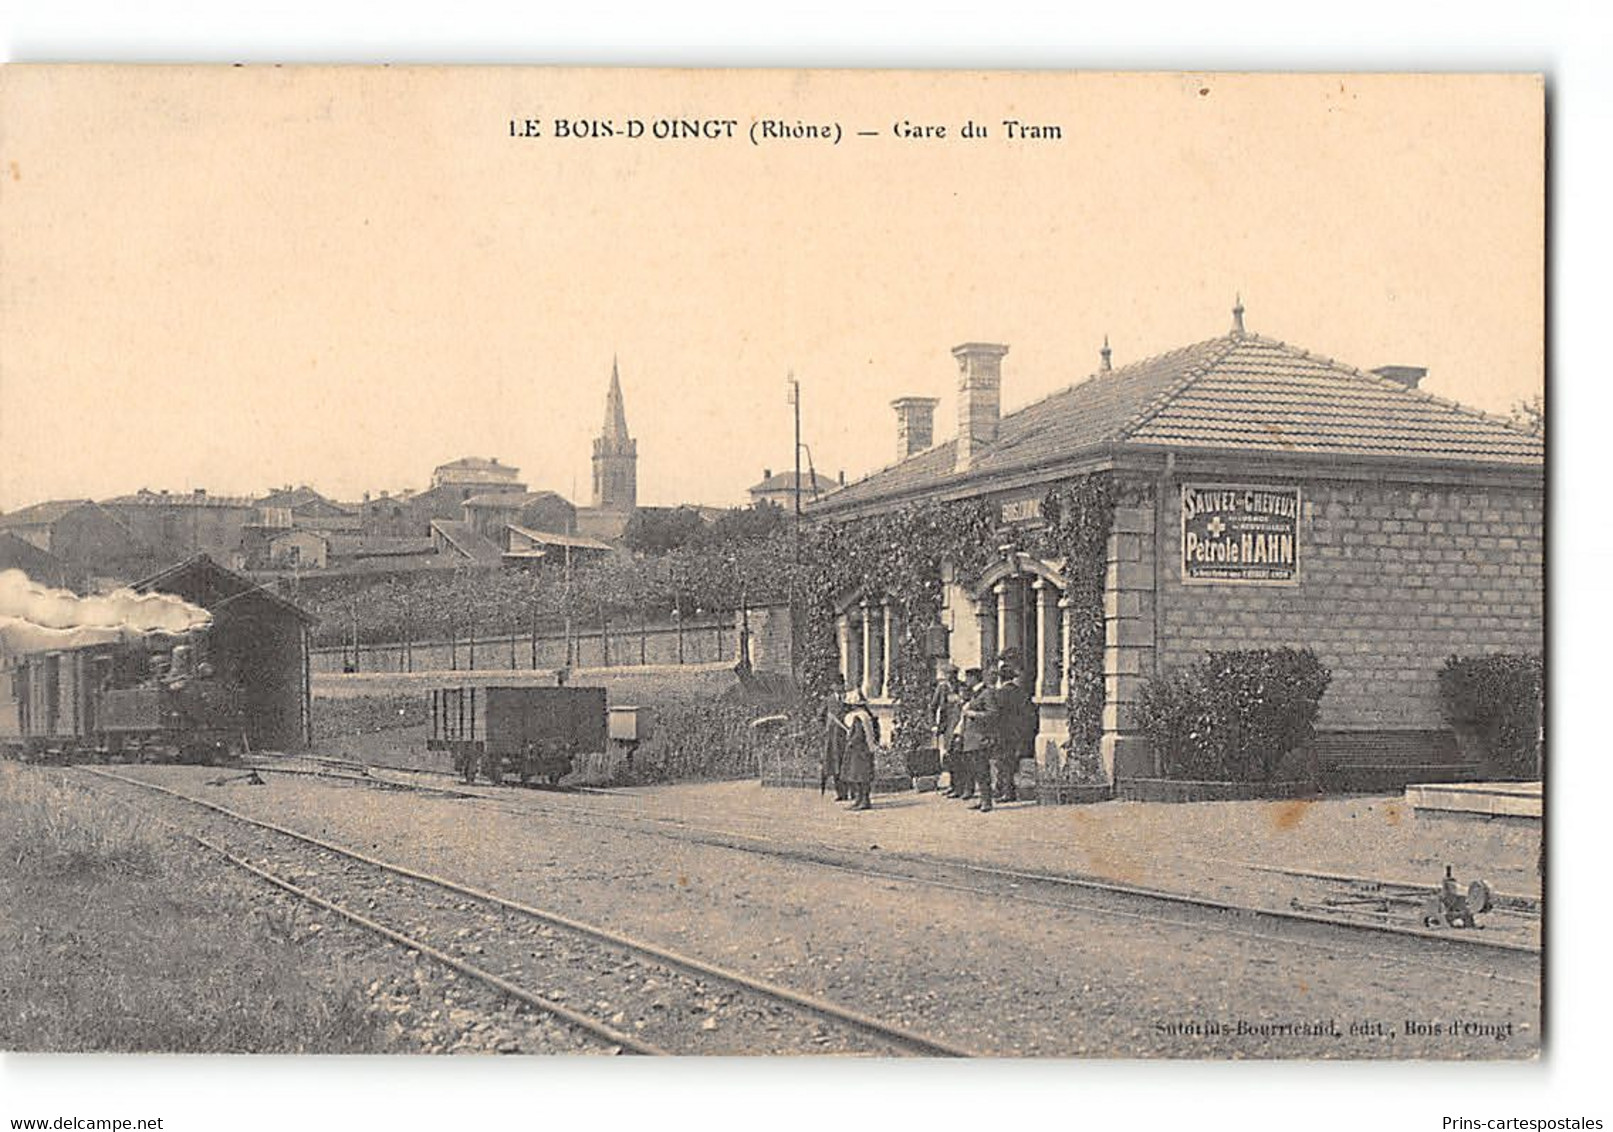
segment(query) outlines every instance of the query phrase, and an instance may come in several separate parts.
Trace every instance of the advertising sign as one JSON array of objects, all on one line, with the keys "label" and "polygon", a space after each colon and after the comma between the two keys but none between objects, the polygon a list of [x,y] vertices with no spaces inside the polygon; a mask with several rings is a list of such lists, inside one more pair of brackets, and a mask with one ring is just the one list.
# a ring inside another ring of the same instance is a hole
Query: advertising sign
[{"label": "advertising sign", "polygon": [[1300,490],[1298,486],[1251,484],[1183,484],[1182,489],[1182,579],[1187,584],[1237,583],[1293,585],[1298,583],[1298,519],[1300,511]]}]

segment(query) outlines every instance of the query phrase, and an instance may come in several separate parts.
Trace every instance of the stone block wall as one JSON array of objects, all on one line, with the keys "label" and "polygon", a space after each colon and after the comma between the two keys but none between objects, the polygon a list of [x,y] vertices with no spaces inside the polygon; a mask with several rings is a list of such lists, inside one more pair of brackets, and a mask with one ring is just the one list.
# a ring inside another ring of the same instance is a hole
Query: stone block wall
[{"label": "stone block wall", "polygon": [[[1178,530],[1165,531],[1158,544],[1171,550],[1161,573],[1161,661],[1169,667],[1192,663],[1210,649],[1309,646],[1334,673],[1317,725],[1320,730],[1442,729],[1436,675],[1447,656],[1541,651],[1544,625],[1543,494],[1539,488],[1303,481],[1298,550],[1300,579],[1298,586],[1183,585]],[[1127,631],[1120,619],[1114,623],[1117,691],[1129,687],[1119,671]],[[1111,563],[1120,598],[1127,594],[1124,552]],[[1176,516],[1181,502],[1170,496],[1162,513]]]},{"label": "stone block wall", "polygon": [[1153,757],[1146,741],[1136,733],[1136,710],[1144,685],[1155,671],[1155,601],[1156,515],[1152,490],[1123,491],[1117,501],[1107,554],[1104,669],[1105,704],[1100,752],[1109,779],[1153,774]]}]

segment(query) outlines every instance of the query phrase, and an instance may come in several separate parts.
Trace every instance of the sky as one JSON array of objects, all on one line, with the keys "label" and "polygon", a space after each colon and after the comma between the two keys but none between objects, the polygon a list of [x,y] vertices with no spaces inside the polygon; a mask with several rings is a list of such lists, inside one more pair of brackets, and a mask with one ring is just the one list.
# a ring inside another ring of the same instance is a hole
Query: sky
[{"label": "sky", "polygon": [[[305,482],[338,499],[427,485],[432,467],[463,455],[498,456],[531,485],[589,502],[591,440],[599,431],[614,357],[638,451],[640,503],[739,504],[764,471],[792,465],[787,374],[801,381],[803,440],[819,473],[861,476],[894,460],[896,396],[939,396],[938,440],[955,428],[955,343],[1006,342],[1002,400],[1007,411],[1090,375],[1106,334],[1118,365],[1226,332],[1239,294],[1249,329],[1364,368],[1390,363],[1428,366],[1424,389],[1500,415],[1543,389],[1543,92],[1536,77],[458,69],[243,68],[8,68],[0,156],[0,505],[161,489],[247,495]],[[646,137],[554,137],[556,118],[644,122]],[[668,119],[734,121],[733,138],[654,139],[654,123]],[[840,140],[749,141],[757,120],[840,128]],[[1057,140],[1005,138],[1004,119],[1060,127]],[[903,125],[947,127],[946,138],[899,137]],[[539,137],[511,137],[511,120],[537,119]],[[958,136],[970,120],[990,131],[982,140]]]}]

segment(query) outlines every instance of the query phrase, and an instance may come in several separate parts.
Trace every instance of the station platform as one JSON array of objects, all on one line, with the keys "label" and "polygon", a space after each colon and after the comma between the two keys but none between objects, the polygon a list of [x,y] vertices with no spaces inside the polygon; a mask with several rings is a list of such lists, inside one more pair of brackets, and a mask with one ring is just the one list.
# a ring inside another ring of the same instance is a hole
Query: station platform
[{"label": "station platform", "polygon": [[1481,878],[1512,906],[1538,909],[1541,895],[1539,825],[1419,822],[1402,797],[1173,804],[1114,801],[1090,805],[1040,806],[1031,801],[1001,804],[987,814],[936,793],[875,794],[871,811],[854,812],[815,789],[766,787],[747,781],[612,789],[573,797],[588,808],[676,826],[762,839],[799,849],[872,854],[910,854],[938,860],[1113,882],[1248,906],[1282,909],[1299,897],[1312,898],[1322,880],[1361,878],[1436,888],[1449,865],[1463,884]]},{"label": "station platform", "polygon": [[1406,788],[1405,799],[1419,819],[1503,820],[1539,823],[1543,817],[1543,791],[1541,782],[1482,782],[1412,785]]}]

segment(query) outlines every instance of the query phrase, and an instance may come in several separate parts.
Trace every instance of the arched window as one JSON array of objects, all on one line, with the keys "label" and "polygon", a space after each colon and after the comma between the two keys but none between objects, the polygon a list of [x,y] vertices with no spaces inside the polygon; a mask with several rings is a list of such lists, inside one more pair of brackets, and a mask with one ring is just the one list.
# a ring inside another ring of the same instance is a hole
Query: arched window
[{"label": "arched window", "polygon": [[854,592],[843,596],[836,603],[841,670],[848,688],[861,688],[869,700],[878,702],[892,700],[896,689],[898,653],[898,614],[894,603],[888,595]]},{"label": "arched window", "polygon": [[1067,582],[1055,566],[1020,552],[994,565],[981,576],[975,592],[980,639],[980,654],[984,668],[1006,653],[1017,656],[1027,687],[1036,698],[1057,698],[1067,695],[1067,658],[1069,654]]}]

